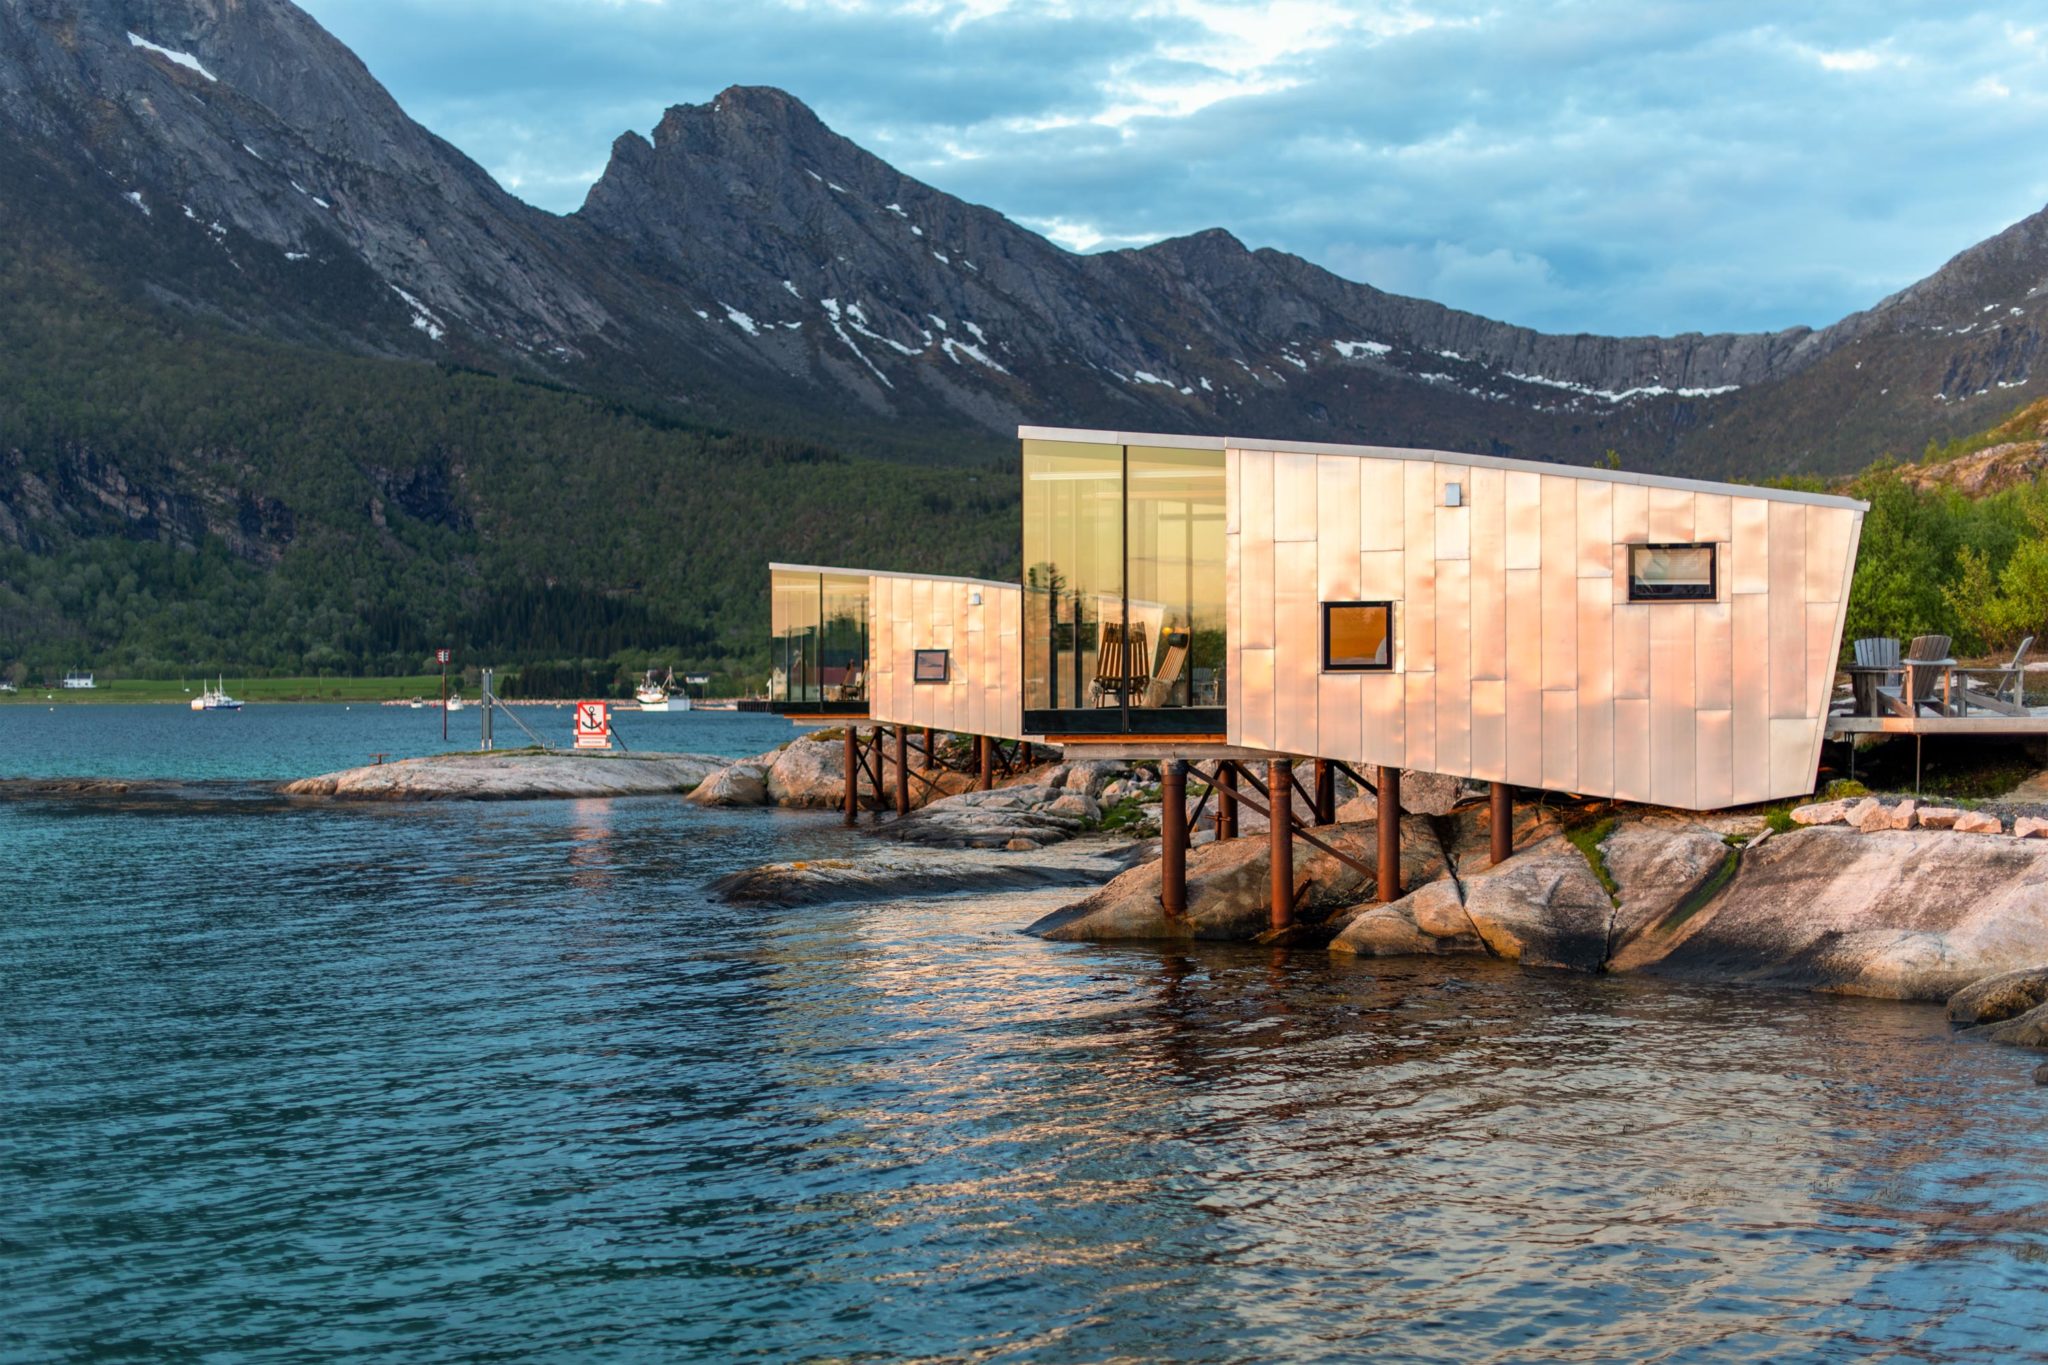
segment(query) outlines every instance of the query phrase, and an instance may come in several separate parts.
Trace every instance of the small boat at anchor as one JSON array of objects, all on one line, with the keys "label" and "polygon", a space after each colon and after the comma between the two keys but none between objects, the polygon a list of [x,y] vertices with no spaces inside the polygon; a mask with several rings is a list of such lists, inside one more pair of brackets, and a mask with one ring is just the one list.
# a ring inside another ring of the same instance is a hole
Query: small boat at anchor
[{"label": "small boat at anchor", "polygon": [[678,697],[673,695],[670,690],[674,683],[673,669],[668,670],[666,677],[657,681],[653,669],[648,669],[643,681],[635,690],[635,697],[641,711],[652,712],[687,711],[691,709],[691,701],[687,693]]},{"label": "small boat at anchor", "polygon": [[446,699],[445,709],[450,712],[458,712],[463,710],[466,704],[458,692],[450,692]]},{"label": "small boat at anchor", "polygon": [[224,676],[217,679],[216,685],[205,688],[189,702],[190,709],[196,712],[209,711],[238,711],[245,703],[233,698],[224,689]]}]

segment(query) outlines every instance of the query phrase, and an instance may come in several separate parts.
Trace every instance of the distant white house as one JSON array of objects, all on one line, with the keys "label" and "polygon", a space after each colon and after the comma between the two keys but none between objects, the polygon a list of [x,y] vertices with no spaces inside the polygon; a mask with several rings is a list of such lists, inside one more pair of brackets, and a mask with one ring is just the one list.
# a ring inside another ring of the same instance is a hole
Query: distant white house
[{"label": "distant white house", "polygon": [[81,690],[95,689],[96,685],[94,675],[91,671],[74,671],[67,673],[62,685],[65,689]]}]

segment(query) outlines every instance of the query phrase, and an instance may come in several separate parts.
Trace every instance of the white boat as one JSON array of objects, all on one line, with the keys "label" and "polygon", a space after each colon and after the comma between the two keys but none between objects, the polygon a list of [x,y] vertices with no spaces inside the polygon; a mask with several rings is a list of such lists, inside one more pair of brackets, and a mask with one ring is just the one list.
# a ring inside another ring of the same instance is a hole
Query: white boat
[{"label": "white boat", "polygon": [[196,712],[203,711],[236,711],[242,708],[244,703],[231,697],[224,689],[224,676],[214,686],[202,689],[201,693],[190,701],[190,709]]},{"label": "white boat", "polygon": [[666,678],[656,681],[653,669],[649,669],[644,680],[634,691],[641,712],[690,711],[691,701],[687,693],[677,696],[671,694],[670,689],[673,682],[673,670],[669,670]]},{"label": "white boat", "polygon": [[465,704],[459,693],[451,692],[446,699],[445,708],[448,712],[458,712],[464,709]]},{"label": "white boat", "polygon": [[410,709],[424,709],[425,705],[423,698],[416,696],[407,703]]}]

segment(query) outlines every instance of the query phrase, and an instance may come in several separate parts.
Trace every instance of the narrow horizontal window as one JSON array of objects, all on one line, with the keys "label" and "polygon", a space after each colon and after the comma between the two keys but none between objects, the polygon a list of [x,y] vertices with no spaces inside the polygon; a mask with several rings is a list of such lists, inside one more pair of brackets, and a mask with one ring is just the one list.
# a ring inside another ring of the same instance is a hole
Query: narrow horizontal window
[{"label": "narrow horizontal window", "polygon": [[1633,602],[1688,601],[1717,600],[1716,550],[1713,544],[1681,544],[1677,545],[1629,545],[1629,600]]},{"label": "narrow horizontal window", "polygon": [[913,682],[920,684],[933,683],[947,683],[950,679],[950,651],[943,649],[921,649],[914,652]]},{"label": "narrow horizontal window", "polygon": [[1388,602],[1325,602],[1323,606],[1323,669],[1329,671],[1391,670],[1392,666],[1392,604]]}]

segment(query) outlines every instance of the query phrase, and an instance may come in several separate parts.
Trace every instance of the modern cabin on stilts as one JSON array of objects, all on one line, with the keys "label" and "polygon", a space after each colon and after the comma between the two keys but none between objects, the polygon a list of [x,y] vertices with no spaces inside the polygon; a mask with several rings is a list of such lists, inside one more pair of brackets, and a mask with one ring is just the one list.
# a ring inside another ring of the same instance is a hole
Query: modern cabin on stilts
[{"label": "modern cabin on stilts", "polygon": [[[1062,748],[1069,757],[1160,761],[1163,791],[1162,898],[1170,914],[1183,911],[1189,829],[1213,799],[1217,838],[1237,837],[1241,806],[1269,818],[1274,934],[1293,926],[1293,844],[1304,841],[1373,876],[1381,900],[1400,896],[1400,776],[1403,768],[1489,782],[1493,859],[1511,853],[1515,787],[1703,810],[1802,795],[1811,789],[1825,735],[1864,504],[1847,498],[1436,451],[1023,427],[1022,584],[868,574],[874,664],[860,712],[878,726],[925,727]],[[1377,793],[1377,864],[1370,869],[1316,833],[1333,822],[1338,773]],[[779,671],[809,688],[803,644],[784,644],[783,574],[810,575],[810,593],[859,573],[775,566]],[[976,622],[982,639],[967,701],[940,703]],[[880,793],[880,732],[866,751],[849,729],[848,814],[866,752]],[[1191,774],[1208,787],[1190,818],[1184,795]],[[821,612],[806,629],[851,637]]]}]

